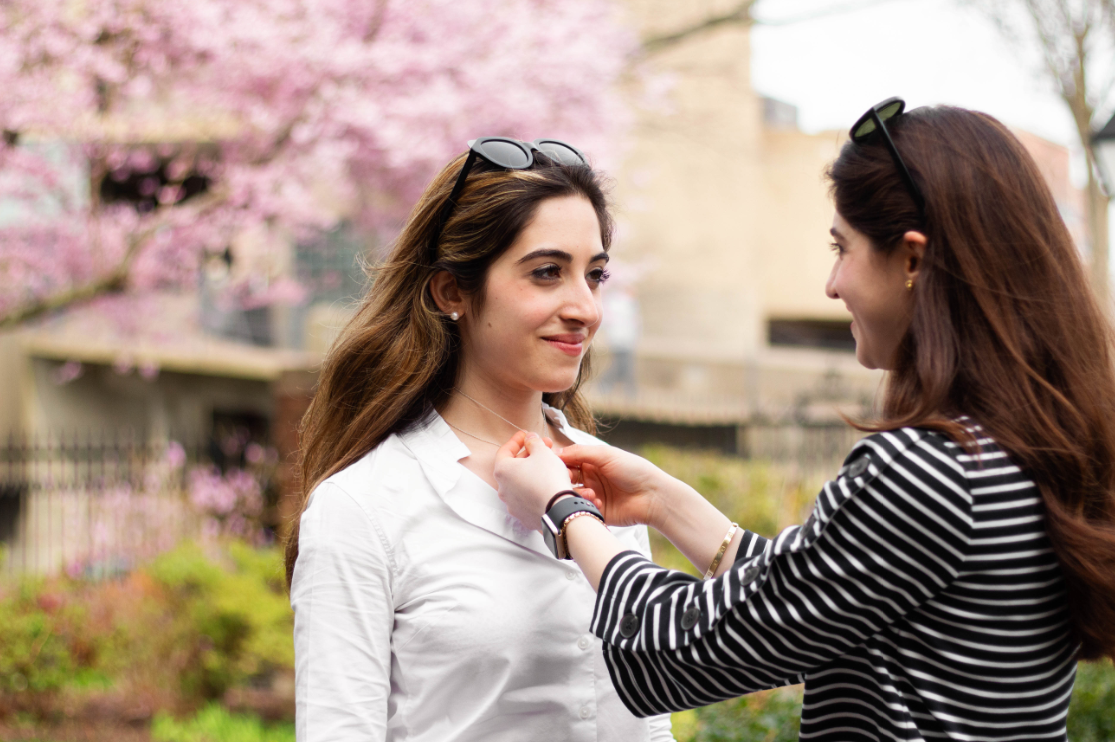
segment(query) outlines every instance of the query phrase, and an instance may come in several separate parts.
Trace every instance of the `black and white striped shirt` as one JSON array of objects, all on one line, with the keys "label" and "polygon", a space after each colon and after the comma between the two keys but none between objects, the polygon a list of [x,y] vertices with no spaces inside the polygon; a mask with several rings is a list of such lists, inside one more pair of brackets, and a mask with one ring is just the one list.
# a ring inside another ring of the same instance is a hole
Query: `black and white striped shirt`
[{"label": "black and white striped shirt", "polygon": [[647,715],[696,707],[761,689],[805,682],[800,739],[841,740],[1065,740],[1067,710],[1075,676],[1077,646],[1070,635],[1063,577],[1046,534],[1039,490],[988,437],[979,438],[980,453],[972,456],[940,434],[909,428],[868,436],[855,446],[836,479],[825,485],[806,524],[788,528],[771,541],[747,531],[734,567],[718,578],[705,581],[659,567],[633,551],[613,558],[602,577],[593,623],[620,696],[635,714]]}]

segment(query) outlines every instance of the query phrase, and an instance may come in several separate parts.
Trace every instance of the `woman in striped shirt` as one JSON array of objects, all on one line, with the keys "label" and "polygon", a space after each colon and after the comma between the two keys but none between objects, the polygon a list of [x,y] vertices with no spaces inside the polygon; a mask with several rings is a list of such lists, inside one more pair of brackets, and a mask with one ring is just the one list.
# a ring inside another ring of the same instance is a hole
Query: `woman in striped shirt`
[{"label": "woman in striped shirt", "polygon": [[837,210],[832,229],[836,261],[825,291],[849,307],[860,363],[890,371],[880,421],[860,427],[873,433],[855,445],[835,479],[825,485],[808,520],[769,540],[734,525],[692,489],[634,455],[610,448],[569,447],[556,456],[537,439],[520,434],[502,448],[495,470],[501,496],[522,522],[539,523],[544,510],[570,512],[554,494],[568,486],[568,467],[581,473],[589,494],[610,524],[648,523],[663,533],[700,569],[709,568],[704,581],[662,568],[620,547],[594,517],[563,517],[557,538],[599,592],[591,629],[603,640],[606,660],[623,701],[640,716],[691,708],[752,691],[803,682],[802,740],[1063,740],[1077,660],[1115,656],[1115,380],[1109,327],[1088,286],[1074,245],[1034,161],[1004,126],[984,114],[948,107],[922,108],[903,114],[903,102],[891,98],[865,113],[828,173]]}]

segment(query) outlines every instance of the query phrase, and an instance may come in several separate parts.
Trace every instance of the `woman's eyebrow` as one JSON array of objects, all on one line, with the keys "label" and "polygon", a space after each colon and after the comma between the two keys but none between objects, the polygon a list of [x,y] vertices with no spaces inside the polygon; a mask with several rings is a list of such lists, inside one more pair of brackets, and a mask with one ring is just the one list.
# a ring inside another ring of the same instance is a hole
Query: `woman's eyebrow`
[{"label": "woman's eyebrow", "polygon": [[552,249],[539,249],[527,254],[516,262],[516,265],[528,262],[535,259],[542,258],[549,258],[566,262],[573,262],[573,256],[568,252],[562,250],[550,248]]},{"label": "woman's eyebrow", "polygon": [[[533,251],[516,261],[516,265],[522,264],[538,258],[548,258],[569,263],[573,262],[574,259],[572,254],[566,251],[554,248],[542,249]],[[591,258],[589,262],[594,263],[600,261],[607,263],[610,259],[609,255],[606,251],[602,251]]]}]

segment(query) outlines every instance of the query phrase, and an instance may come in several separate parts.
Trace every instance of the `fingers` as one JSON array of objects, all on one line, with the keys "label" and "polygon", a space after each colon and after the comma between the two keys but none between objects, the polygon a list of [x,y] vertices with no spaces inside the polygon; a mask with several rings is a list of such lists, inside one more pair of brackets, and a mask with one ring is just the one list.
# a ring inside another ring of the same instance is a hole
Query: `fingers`
[{"label": "fingers", "polygon": [[590,501],[599,509],[604,513],[604,504],[603,499],[591,488],[585,487],[577,490],[578,496]]},{"label": "fingers", "polygon": [[524,450],[527,433],[521,430],[516,433],[502,446],[497,450],[495,458],[496,463],[508,459],[516,458],[519,453]]},{"label": "fingers", "polygon": [[527,433],[526,436],[524,445],[530,454],[540,453],[540,452],[549,448],[544,439],[535,433]]},{"label": "fingers", "polygon": [[615,449],[609,446],[589,445],[573,445],[556,452],[569,468],[579,468],[586,463],[600,467],[615,457]]},{"label": "fingers", "polygon": [[[524,446],[516,455],[516,458],[526,458],[530,453],[529,449]],[[552,439],[543,436],[542,440],[546,447],[553,450],[554,446]]]}]

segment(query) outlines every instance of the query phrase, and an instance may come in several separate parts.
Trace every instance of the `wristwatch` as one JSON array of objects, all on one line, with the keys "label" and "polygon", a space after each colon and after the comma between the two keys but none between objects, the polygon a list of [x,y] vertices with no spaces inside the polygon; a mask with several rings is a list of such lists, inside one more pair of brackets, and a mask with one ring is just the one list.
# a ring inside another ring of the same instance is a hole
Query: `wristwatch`
[{"label": "wristwatch", "polygon": [[604,524],[604,517],[591,501],[574,496],[557,501],[546,511],[541,520],[543,526],[542,531],[545,542],[557,559],[571,559],[566,544],[564,534],[564,527],[571,517],[578,513],[585,513],[595,517]]}]

